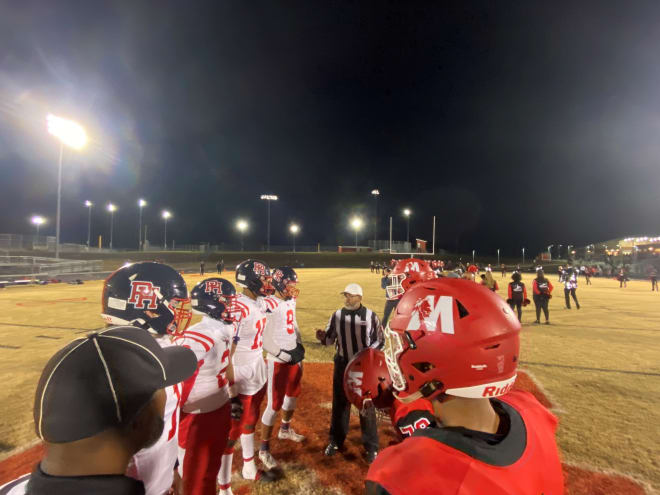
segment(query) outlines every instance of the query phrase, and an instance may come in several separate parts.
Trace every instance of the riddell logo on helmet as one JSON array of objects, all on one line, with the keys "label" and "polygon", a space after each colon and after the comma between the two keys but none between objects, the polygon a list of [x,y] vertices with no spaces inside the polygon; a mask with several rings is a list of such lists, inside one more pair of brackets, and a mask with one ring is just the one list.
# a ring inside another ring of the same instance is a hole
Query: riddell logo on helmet
[{"label": "riddell logo on helmet", "polygon": [[[133,305],[137,309],[157,309],[157,302],[158,296],[157,291],[160,291],[160,287],[154,286],[151,282],[145,281],[131,281],[131,292],[128,303]],[[148,303],[146,307],[143,304]]]},{"label": "riddell logo on helmet", "polygon": [[221,288],[221,286],[220,282],[213,280],[211,281],[207,281],[205,284],[205,293],[209,294],[212,293],[218,294]]},{"label": "riddell logo on helmet", "polygon": [[509,392],[513,386],[513,383],[509,383],[501,387],[491,386],[485,387],[481,397],[495,397],[503,395]]},{"label": "riddell logo on helmet", "polygon": [[257,262],[255,262],[253,266],[253,270],[256,274],[264,276],[266,275],[266,268],[264,264]]}]

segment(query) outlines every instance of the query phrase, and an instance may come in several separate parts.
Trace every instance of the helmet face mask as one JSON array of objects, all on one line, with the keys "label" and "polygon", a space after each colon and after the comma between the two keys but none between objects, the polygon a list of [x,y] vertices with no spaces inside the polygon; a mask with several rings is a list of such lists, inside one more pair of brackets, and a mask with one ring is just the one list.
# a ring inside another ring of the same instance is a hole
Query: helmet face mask
[{"label": "helmet face mask", "polygon": [[173,316],[172,322],[167,326],[167,334],[176,335],[183,333],[189,326],[193,314],[191,306],[191,300],[188,298],[184,299],[178,298],[174,298],[169,302],[168,307],[172,312]]}]

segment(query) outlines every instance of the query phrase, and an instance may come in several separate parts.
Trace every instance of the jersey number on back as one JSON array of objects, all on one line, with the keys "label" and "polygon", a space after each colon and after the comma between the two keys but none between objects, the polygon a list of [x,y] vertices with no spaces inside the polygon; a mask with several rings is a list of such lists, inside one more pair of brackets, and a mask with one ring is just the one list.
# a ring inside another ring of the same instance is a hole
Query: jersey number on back
[{"label": "jersey number on back", "polygon": [[265,326],[266,322],[266,318],[257,321],[255,326],[257,330],[253,344],[251,348],[253,351],[261,347],[262,347],[262,339],[261,339]]}]

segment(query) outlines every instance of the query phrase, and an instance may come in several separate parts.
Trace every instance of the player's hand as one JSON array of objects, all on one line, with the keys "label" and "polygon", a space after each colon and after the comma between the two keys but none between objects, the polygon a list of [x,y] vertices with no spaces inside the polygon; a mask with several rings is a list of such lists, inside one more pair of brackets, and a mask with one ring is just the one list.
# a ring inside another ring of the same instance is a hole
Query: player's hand
[{"label": "player's hand", "polygon": [[282,352],[286,353],[290,356],[289,364],[296,364],[300,362],[304,359],[305,353],[305,349],[301,343],[297,343],[295,348],[288,350],[282,350]]},{"label": "player's hand", "polygon": [[241,402],[239,397],[235,397],[231,399],[231,412],[230,414],[232,419],[237,421],[240,420],[243,413],[243,406]]},{"label": "player's hand", "polygon": [[530,304],[530,300],[528,299],[524,299],[523,304],[523,306],[526,306]]},{"label": "player's hand", "polygon": [[177,469],[174,469],[173,480],[172,485],[168,491],[168,495],[183,495],[183,485],[181,476],[179,474]]},{"label": "player's hand", "polygon": [[316,332],[316,338],[323,344],[325,344],[326,334],[326,332],[325,331],[321,329],[317,329]]}]

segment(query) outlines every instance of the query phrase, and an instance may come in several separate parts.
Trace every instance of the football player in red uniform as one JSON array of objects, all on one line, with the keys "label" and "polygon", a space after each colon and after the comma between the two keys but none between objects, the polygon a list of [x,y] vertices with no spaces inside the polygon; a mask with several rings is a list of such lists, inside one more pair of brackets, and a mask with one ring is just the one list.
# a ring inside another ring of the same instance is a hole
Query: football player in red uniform
[{"label": "football player in red uniform", "polygon": [[392,384],[386,364],[384,352],[371,348],[367,348],[354,356],[347,366],[344,375],[344,390],[347,398],[358,410],[361,414],[369,408],[375,407],[379,411],[389,416],[395,431],[400,439],[410,436],[416,430],[437,424],[431,402],[424,398],[420,398],[410,403],[404,403],[395,399],[392,393]]},{"label": "football player in red uniform", "polygon": [[516,378],[519,349],[520,322],[503,300],[482,286],[458,279],[440,279],[418,285],[405,293],[397,307],[396,314],[386,329],[385,357],[396,398],[406,403],[423,397],[430,400],[439,426],[420,429],[403,442],[383,450],[368,471],[366,485],[368,494],[427,494],[552,495],[563,494],[563,477],[555,436],[557,419],[528,392],[510,390]]},{"label": "football player in red uniform", "polygon": [[382,323],[385,327],[392,311],[405,291],[411,288],[414,284],[434,279],[438,276],[430,266],[427,261],[414,258],[406,258],[397,262],[393,269],[383,280],[387,299],[385,305]]}]

